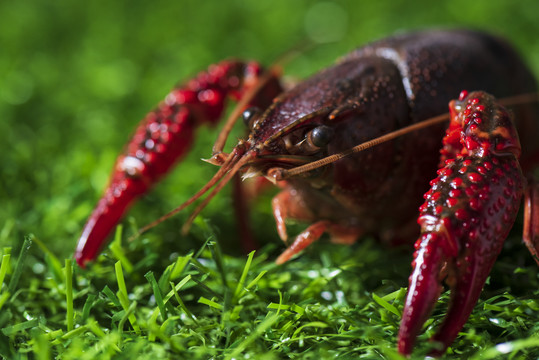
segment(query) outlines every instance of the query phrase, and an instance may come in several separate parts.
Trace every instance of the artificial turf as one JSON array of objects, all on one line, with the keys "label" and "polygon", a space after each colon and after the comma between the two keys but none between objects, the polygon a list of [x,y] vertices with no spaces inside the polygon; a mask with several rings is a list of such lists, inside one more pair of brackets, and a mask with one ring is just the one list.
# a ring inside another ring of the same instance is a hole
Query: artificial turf
[{"label": "artificial turf", "polygon": [[[78,235],[104,187],[115,157],[137,123],[180,79],[186,79],[216,61],[233,56],[255,58],[267,64],[306,39],[315,44],[284,67],[289,82],[308,75],[358,45],[398,31],[433,26],[479,27],[505,35],[514,43],[535,72],[539,74],[538,5],[533,1],[442,1],[434,9],[430,1],[331,2],[327,1],[136,1],[50,2],[36,1],[0,2],[0,164],[0,356],[7,359],[141,359],[152,358],[191,359],[401,359],[394,348],[410,269],[411,249],[387,249],[368,237],[351,247],[317,243],[299,258],[281,266],[272,263],[283,247],[278,239],[269,208],[270,192],[253,204],[249,215],[261,248],[248,255],[239,250],[235,221],[227,209],[231,207],[229,189],[214,199],[185,237],[179,233],[188,211],[133,240],[127,241],[137,228],[152,221],[189,197],[216,169],[198,160],[209,156],[216,132],[201,128],[193,152],[172,175],[134,206],[105,253],[85,270],[70,260]],[[537,266],[521,243],[522,219],[518,221],[469,320],[444,358],[451,359],[531,359],[539,357],[539,284]],[[427,341],[443,318],[449,295],[444,292],[418,343],[413,358],[423,358],[433,345]],[[302,230],[302,224],[295,224],[290,231]]]}]

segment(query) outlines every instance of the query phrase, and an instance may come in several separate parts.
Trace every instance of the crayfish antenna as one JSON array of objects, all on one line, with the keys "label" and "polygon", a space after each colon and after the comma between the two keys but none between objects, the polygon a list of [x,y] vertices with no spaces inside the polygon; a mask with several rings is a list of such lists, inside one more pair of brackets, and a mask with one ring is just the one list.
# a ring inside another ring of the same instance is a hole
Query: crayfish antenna
[{"label": "crayfish antenna", "polygon": [[194,195],[182,204],[156,220],[139,229],[136,235],[139,235],[145,232],[170,218],[186,208],[207,193],[211,188],[215,186],[213,190],[194,211],[182,228],[182,233],[186,233],[188,230],[194,219],[200,212],[210,201],[230,180],[240,168],[252,159],[253,155],[247,154],[244,155],[244,150],[240,148],[243,146],[241,144],[235,147],[217,173]]},{"label": "crayfish antenna", "polygon": [[248,153],[240,158],[237,162],[233,163],[231,168],[223,177],[211,192],[196,208],[190,215],[188,219],[182,227],[182,234],[186,234],[190,228],[193,222],[196,217],[207,205],[216,194],[220,192],[223,187],[227,184],[240,169],[254,157],[254,153]]},{"label": "crayfish antenna", "polygon": [[526,93],[513,96],[500,99],[499,98],[499,103],[504,106],[509,107],[507,106],[521,105],[526,104],[535,103],[539,102],[539,93],[535,92],[531,92],[533,93]]},{"label": "crayfish antenna", "polygon": [[[441,123],[450,119],[450,113],[445,113],[408,126],[365,142],[340,153],[334,154],[310,163],[290,169],[274,168],[273,175],[277,181],[283,180],[330,164],[347,156],[361,152],[367,149],[415,131]],[[510,106],[526,104],[535,102],[539,102],[539,93],[534,92],[532,93],[527,93],[505,98],[499,100],[500,104],[506,106]]]}]

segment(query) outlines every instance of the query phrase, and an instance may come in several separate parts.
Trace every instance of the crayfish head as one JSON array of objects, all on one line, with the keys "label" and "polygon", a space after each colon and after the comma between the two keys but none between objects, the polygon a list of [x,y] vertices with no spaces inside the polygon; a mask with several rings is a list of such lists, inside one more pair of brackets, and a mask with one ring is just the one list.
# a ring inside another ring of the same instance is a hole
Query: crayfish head
[{"label": "crayfish head", "polygon": [[[248,162],[247,170],[243,173],[243,179],[255,176],[264,176],[275,183],[275,177],[271,175],[273,169],[278,168],[288,169],[310,163],[327,155],[327,149],[330,143],[335,140],[334,130],[326,115],[331,111],[327,108],[322,108],[306,114],[293,114],[275,111],[275,107],[271,107],[263,113],[257,108],[248,108],[243,115],[244,122],[250,129],[250,135],[246,141],[249,145],[252,152],[257,154]],[[315,174],[303,174],[308,177]]]}]

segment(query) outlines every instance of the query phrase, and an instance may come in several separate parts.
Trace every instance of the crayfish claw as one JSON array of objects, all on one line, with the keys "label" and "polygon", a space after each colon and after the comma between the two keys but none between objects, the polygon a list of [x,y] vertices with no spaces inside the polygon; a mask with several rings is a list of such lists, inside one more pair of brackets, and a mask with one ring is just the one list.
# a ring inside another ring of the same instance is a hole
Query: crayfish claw
[{"label": "crayfish claw", "polygon": [[443,322],[431,340],[433,341],[440,342],[442,346],[430,354],[436,356],[441,356],[456,337],[466,322],[472,311],[479,297],[484,284],[489,274],[495,259],[487,263],[483,263],[479,255],[468,256],[462,261],[457,261],[455,272],[455,279],[452,279],[450,304],[446,315]]},{"label": "crayfish claw", "polygon": [[89,262],[95,259],[104,246],[106,238],[118,223],[121,217],[136,198],[147,190],[147,185],[140,179],[135,179],[123,176],[123,172],[118,172],[105,192],[91,215],[87,221],[77,245],[74,256],[79,266],[84,267]]},{"label": "crayfish claw", "polygon": [[418,242],[419,246],[413,263],[414,269],[409,279],[409,287],[402,316],[398,338],[398,349],[400,353],[407,355],[411,354],[416,338],[425,322],[430,315],[433,308],[442,290],[440,275],[444,259],[441,246],[439,246],[440,235],[433,233],[428,233],[422,235]]},{"label": "crayfish claw", "polygon": [[475,305],[496,258],[497,252],[491,256],[483,256],[483,251],[468,240],[464,238],[465,248],[456,258],[447,252],[447,233],[435,232],[428,232],[423,234],[418,241],[418,248],[413,265],[414,269],[410,278],[409,288],[404,308],[399,335],[398,348],[401,353],[407,355],[411,354],[415,340],[429,316],[442,290],[442,280],[448,285],[451,291],[450,302],[447,313],[441,325],[431,340],[441,344],[430,354],[434,356],[441,356],[454,340],[470,315]]},{"label": "crayfish claw", "polygon": [[[516,218],[525,183],[518,159],[520,144],[509,113],[495,101],[493,97],[482,92],[473,92],[450,104],[452,116],[450,127],[446,134],[442,156],[445,166],[438,170],[438,177],[431,181],[431,188],[425,195],[425,202],[420,208],[421,235],[417,243],[408,293],[404,307],[398,345],[400,352],[407,355],[411,353],[416,337],[431,311],[441,290],[441,283],[444,279],[451,290],[450,304],[445,319],[431,340],[442,345],[431,354],[437,356],[443,354],[456,337],[471,313],[493,265]],[[532,253],[537,252],[534,237],[529,235],[527,245],[532,248]],[[537,226],[529,225],[530,233],[538,234]],[[454,139],[455,129],[459,130],[461,139]],[[526,195],[531,201],[539,195]],[[532,208],[529,212],[529,217],[534,217]]]}]

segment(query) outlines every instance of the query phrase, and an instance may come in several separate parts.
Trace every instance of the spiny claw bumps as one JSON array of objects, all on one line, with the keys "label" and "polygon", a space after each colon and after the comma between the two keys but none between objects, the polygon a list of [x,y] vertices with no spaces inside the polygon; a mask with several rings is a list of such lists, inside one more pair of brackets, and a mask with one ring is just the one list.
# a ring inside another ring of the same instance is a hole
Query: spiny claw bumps
[{"label": "spiny claw bumps", "polygon": [[442,354],[455,338],[468,318],[480,294],[482,288],[513,224],[519,208],[525,182],[517,159],[520,154],[520,143],[511,119],[506,110],[496,103],[493,97],[481,92],[463,93],[459,100],[450,103],[451,124],[447,131],[442,152],[442,159],[445,165],[438,171],[438,177],[431,181],[431,188],[425,195],[425,202],[420,208],[421,235],[415,245],[416,249],[399,335],[398,346],[400,353],[411,354],[415,339],[429,315],[442,289],[442,280],[451,288],[451,299],[446,317],[431,340],[441,342],[440,350],[433,355]]},{"label": "spiny claw bumps", "polygon": [[75,253],[75,258],[79,265],[83,266],[96,257],[109,233],[117,224],[122,216],[137,197],[146,192],[162,175],[166,173],[179,157],[185,153],[191,142],[194,122],[191,113],[184,104],[177,104],[163,103],[157,110],[149,114],[137,129],[124,154],[117,159],[112,179],[103,196],[85,225]]}]

